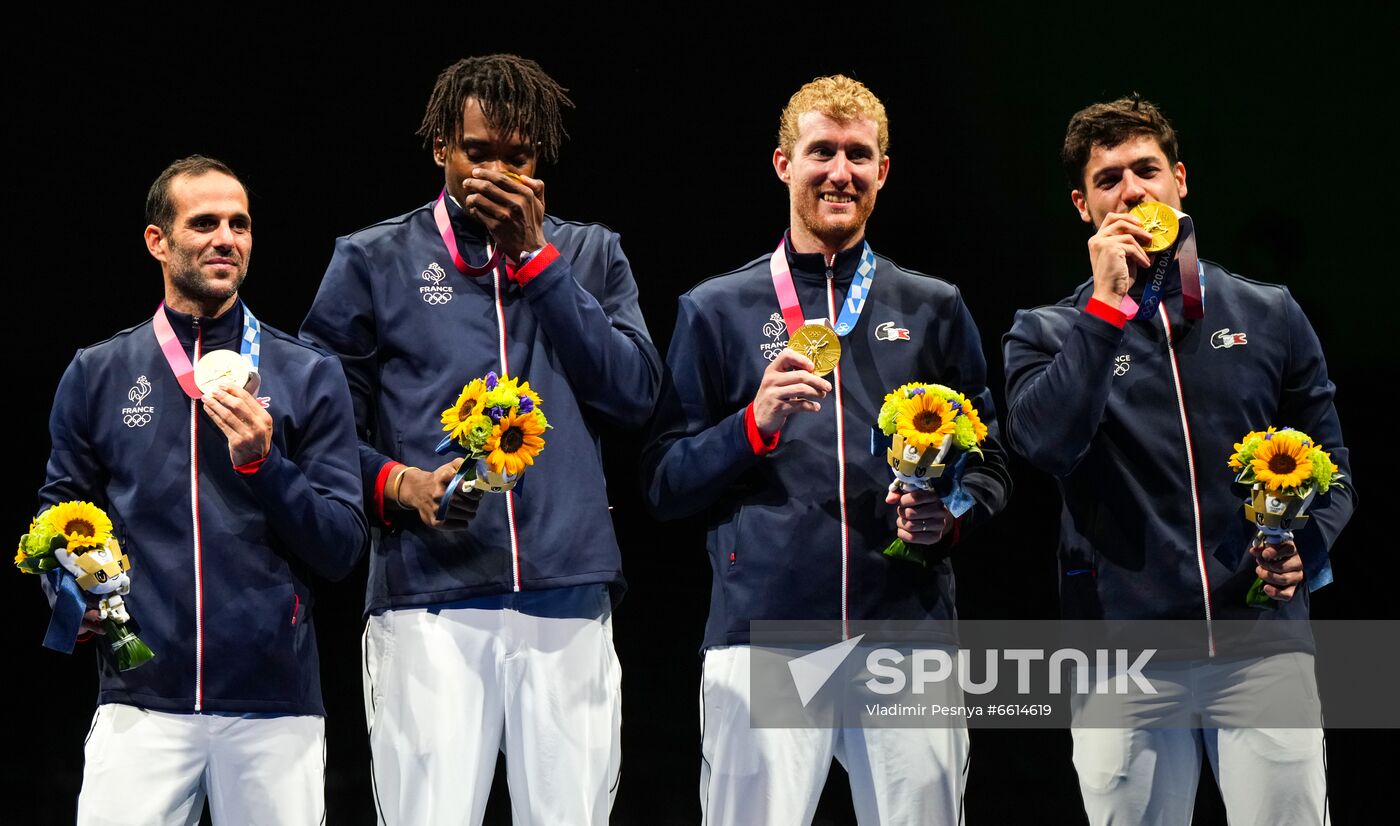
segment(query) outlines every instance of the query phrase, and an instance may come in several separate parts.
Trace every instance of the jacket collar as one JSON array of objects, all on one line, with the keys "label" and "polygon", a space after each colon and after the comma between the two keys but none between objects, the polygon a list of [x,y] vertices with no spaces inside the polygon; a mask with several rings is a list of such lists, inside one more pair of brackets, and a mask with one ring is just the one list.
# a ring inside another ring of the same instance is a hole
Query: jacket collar
[{"label": "jacket collar", "polygon": [[[790,232],[785,234],[786,242],[784,246],[788,262],[794,277],[809,280],[825,280],[827,269],[826,257],[820,253],[799,253],[792,250]],[[864,240],[863,235],[849,247],[838,252],[832,267],[835,282],[849,282],[853,277],[861,258]]]},{"label": "jacket collar", "polygon": [[243,307],[241,300],[219,317],[212,318],[195,316],[172,309],[167,305],[163,309],[179,341],[186,350],[192,350],[196,339],[202,330],[201,350],[205,352],[214,349],[221,349],[240,340],[242,333]]}]

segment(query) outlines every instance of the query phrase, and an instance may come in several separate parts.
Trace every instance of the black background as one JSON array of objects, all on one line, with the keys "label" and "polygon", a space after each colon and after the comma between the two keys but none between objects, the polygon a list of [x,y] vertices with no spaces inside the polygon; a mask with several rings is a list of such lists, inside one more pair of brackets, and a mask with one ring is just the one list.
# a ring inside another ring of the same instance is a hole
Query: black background
[{"label": "black background", "polygon": [[[272,17],[229,7],[147,10],[126,15],[46,14],[14,21],[6,37],[5,308],[10,321],[8,479],[0,523],[21,534],[43,479],[49,400],[72,351],[146,318],[161,296],[159,269],[142,244],[144,190],[168,161],[197,151],[226,160],[250,186],[257,244],[244,296],[266,323],[296,331],[339,236],[429,200],[443,179],[414,134],[436,72],[460,56],[511,50],[540,61],[577,102],[560,164],[542,169],[552,214],[605,223],[622,234],[657,347],[667,347],[679,292],[770,249],[787,222],[786,193],[770,169],[779,110],[803,81],[841,71],[864,81],[885,101],[891,119],[891,173],[867,233],[874,248],[904,265],[955,281],[978,322],[1001,406],[1000,338],[1017,308],[1055,301],[1088,276],[1085,229],[1071,207],[1056,157],[1069,114],[1086,104],[1137,90],[1160,105],[1178,128],[1203,255],[1247,276],[1288,284],[1324,341],[1354,467],[1367,502],[1333,550],[1337,583],[1313,595],[1317,618],[1397,617],[1384,568],[1373,561],[1385,531],[1384,400],[1395,379],[1382,281],[1392,273],[1395,163],[1392,20],[1278,3],[1239,11],[1101,3],[1074,16],[1003,8],[880,14],[874,6],[795,7],[776,13],[573,11],[560,15],[535,6],[403,8],[330,19],[287,9]],[[652,522],[637,497],[637,435],[609,437],[609,485],[631,590],[613,618],[624,675],[623,772],[614,823],[698,822],[698,649],[710,580],[699,526]],[[48,613],[35,582],[0,572],[7,641],[2,680],[9,737],[4,772],[13,823],[71,822],[96,682],[87,650],[69,658],[39,649]],[[955,560],[960,612],[971,618],[1055,617],[1055,492],[1048,478],[1015,462],[1016,496],[1004,515],[964,545]],[[1066,732],[974,732],[967,803],[971,823],[1083,822]],[[358,672],[362,568],[341,584],[321,583],[317,608],[328,717],[330,823],[373,823]],[[1328,731],[1329,778],[1335,822],[1357,822],[1389,795],[1384,774],[1400,738],[1392,732]],[[817,823],[853,822],[844,783],[829,783]],[[1205,784],[1196,823],[1224,823],[1219,801]],[[487,822],[509,822],[504,785],[498,781]]]}]

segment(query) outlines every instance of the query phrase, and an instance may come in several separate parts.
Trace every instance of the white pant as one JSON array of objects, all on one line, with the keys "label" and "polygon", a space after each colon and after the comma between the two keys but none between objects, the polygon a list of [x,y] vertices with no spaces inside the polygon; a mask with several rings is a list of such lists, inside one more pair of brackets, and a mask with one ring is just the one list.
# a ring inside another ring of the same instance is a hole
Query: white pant
[{"label": "white pant", "polygon": [[610,601],[605,586],[593,585],[507,595],[468,603],[492,607],[444,607],[395,609],[370,617],[364,634],[365,700],[373,762],[372,776],[381,825],[481,824],[499,751],[505,755],[514,824],[607,824],[620,771],[620,669],[612,642]]},{"label": "white pant", "polygon": [[960,824],[969,748],[967,728],[751,728],[750,723],[750,646],[710,648],[704,658],[701,691],[702,762],[700,788],[703,823],[712,826],[723,824],[811,824],[833,757],[839,760],[849,773],[854,809],[860,824]]},{"label": "white pant", "polygon": [[1112,715],[1126,715],[1145,707],[1147,717],[1169,727],[1118,728],[1072,727],[1073,757],[1089,822],[1093,826],[1128,824],[1147,826],[1184,826],[1191,823],[1204,748],[1219,788],[1232,826],[1328,825],[1324,740],[1321,727],[1210,727],[1211,719],[1249,719],[1248,703],[1270,703],[1260,714],[1290,716],[1300,724],[1320,723],[1311,655],[1281,654],[1249,661],[1197,662],[1143,669],[1160,694],[1150,698],[1123,698],[1094,694],[1074,699],[1076,721],[1091,716],[1100,722]]},{"label": "white pant", "polygon": [[83,826],[178,824],[189,826],[198,822],[207,796],[214,823],[235,826],[274,824],[308,826],[324,822],[324,718],[317,716],[239,717],[158,712],[120,704],[99,705],[86,743],[83,785],[79,797],[77,823]]}]

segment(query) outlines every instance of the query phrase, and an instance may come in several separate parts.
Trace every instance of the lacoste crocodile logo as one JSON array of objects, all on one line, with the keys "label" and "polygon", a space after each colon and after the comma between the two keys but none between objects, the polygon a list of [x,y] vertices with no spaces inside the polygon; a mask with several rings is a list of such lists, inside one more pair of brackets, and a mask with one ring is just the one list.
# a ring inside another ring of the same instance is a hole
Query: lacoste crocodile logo
[{"label": "lacoste crocodile logo", "polygon": [[910,332],[907,328],[897,327],[892,321],[883,323],[877,326],[875,332],[875,336],[877,340],[886,341],[910,340]]},{"label": "lacoste crocodile logo", "polygon": [[1211,335],[1211,344],[1214,349],[1228,349],[1235,346],[1242,346],[1247,345],[1247,333],[1241,332],[1231,333],[1228,328],[1222,328]]}]

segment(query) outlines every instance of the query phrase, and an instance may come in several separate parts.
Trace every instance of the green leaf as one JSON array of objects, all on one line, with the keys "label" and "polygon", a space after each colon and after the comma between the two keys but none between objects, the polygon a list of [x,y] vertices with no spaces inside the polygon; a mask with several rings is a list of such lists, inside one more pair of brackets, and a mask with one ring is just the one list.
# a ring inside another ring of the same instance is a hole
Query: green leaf
[{"label": "green leaf", "polygon": [[922,547],[911,546],[900,539],[896,539],[882,552],[887,556],[897,559],[903,559],[927,567],[928,563]]}]

